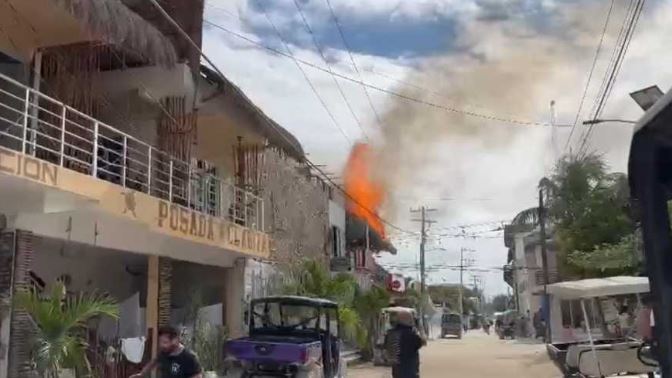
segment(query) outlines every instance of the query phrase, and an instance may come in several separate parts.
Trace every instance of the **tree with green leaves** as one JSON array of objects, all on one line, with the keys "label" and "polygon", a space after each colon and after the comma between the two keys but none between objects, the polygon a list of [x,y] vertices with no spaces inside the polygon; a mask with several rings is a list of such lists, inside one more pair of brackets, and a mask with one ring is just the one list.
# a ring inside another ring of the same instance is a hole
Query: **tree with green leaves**
[{"label": "tree with green leaves", "polygon": [[494,312],[501,312],[505,311],[509,309],[509,305],[511,301],[511,297],[509,295],[503,294],[498,294],[500,295],[496,295],[488,305],[488,307],[491,307],[493,313]]},{"label": "tree with green leaves", "polygon": [[[437,285],[428,287],[428,292],[434,302],[439,303],[446,304],[448,308],[454,311],[459,311],[459,285]],[[478,313],[478,309],[475,303],[468,298],[476,297],[480,298],[481,294],[479,291],[463,286],[462,291],[462,307],[465,314],[470,313]]]},{"label": "tree with green leaves", "polygon": [[20,292],[15,298],[15,307],[24,309],[30,316],[38,329],[32,341],[32,358],[41,376],[49,378],[58,378],[60,373],[64,369],[74,369],[79,376],[91,376],[91,367],[86,355],[87,348],[86,335],[87,325],[90,320],[103,316],[118,317],[118,306],[115,300],[106,295],[95,293],[88,294],[66,295],[64,286],[60,283],[55,283],[49,297],[44,297],[34,291]]},{"label": "tree with green leaves", "polygon": [[[558,161],[551,177],[542,179],[539,186],[543,193],[548,214],[547,221],[554,231],[554,239],[557,243],[559,264],[564,274],[581,278],[622,274],[632,274],[639,270],[634,231],[634,224],[630,216],[628,183],[626,175],[622,173],[609,173],[608,168],[601,156],[593,154],[585,155],[566,155]],[[538,208],[534,207],[519,213],[514,220],[514,224],[538,224]]]},{"label": "tree with green leaves", "polygon": [[348,274],[337,274],[333,278],[326,267],[316,261],[306,260],[290,269],[287,275],[289,277],[282,291],[286,294],[323,298],[333,300],[339,304],[339,316],[344,335],[346,339],[357,343],[364,355],[372,351],[372,345],[368,331],[382,308],[389,304],[389,296],[386,291],[375,287],[366,292],[362,292],[354,278]]}]

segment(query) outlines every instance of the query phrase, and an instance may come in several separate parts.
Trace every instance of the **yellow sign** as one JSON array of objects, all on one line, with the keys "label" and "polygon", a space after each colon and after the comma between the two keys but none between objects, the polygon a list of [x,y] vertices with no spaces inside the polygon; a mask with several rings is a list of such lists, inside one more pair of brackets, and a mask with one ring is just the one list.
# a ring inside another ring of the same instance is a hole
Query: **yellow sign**
[{"label": "yellow sign", "polygon": [[0,147],[0,174],[6,174],[27,179],[82,196],[94,201],[103,210],[143,224],[149,228],[163,234],[238,252],[260,258],[268,258],[270,254],[270,239],[268,235],[220,218],[215,217],[138,192],[97,178],[64,168],[19,152]]},{"label": "yellow sign", "polygon": [[0,149],[0,172],[23,177],[49,185],[54,186],[58,185],[58,167],[42,160],[6,149]]},{"label": "yellow sign", "polygon": [[240,250],[266,255],[270,253],[269,239],[267,234],[249,229],[234,223],[210,216],[184,207],[160,200],[158,206],[157,227],[163,230],[168,230],[172,233],[176,233],[186,238],[194,238],[229,249]]}]

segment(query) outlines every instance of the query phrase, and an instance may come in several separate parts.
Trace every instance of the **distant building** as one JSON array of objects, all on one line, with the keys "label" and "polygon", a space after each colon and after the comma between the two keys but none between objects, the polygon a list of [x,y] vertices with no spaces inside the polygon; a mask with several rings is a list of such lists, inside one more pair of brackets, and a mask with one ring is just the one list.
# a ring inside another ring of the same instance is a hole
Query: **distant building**
[{"label": "distant building", "polygon": [[[544,278],[539,230],[531,226],[508,225],[505,229],[505,245],[509,248],[508,263],[504,268],[504,279],[514,291],[514,306],[521,314],[525,314],[529,310],[531,314],[537,311],[542,305]],[[548,231],[546,244],[549,278],[548,283],[554,283],[559,281],[557,258],[556,253],[557,249],[552,237],[552,231]]]}]

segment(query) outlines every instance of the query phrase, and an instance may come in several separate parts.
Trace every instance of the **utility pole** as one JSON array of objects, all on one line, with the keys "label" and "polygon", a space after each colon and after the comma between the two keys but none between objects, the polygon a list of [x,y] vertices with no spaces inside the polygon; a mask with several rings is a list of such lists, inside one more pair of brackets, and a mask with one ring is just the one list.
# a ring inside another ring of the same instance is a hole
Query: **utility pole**
[{"label": "utility pole", "polygon": [[544,282],[543,291],[544,295],[543,310],[546,326],[546,337],[545,339],[547,343],[551,343],[551,332],[550,311],[550,307],[547,289],[549,282],[549,277],[547,257],[546,234],[545,223],[546,225],[543,191],[542,187],[539,190],[539,202],[538,215],[540,227],[540,242]]},{"label": "utility pole", "polygon": [[421,226],[420,257],[420,300],[421,302],[418,310],[424,331],[427,333],[428,329],[424,313],[424,309],[426,294],[426,275],[425,252],[425,247],[427,239],[427,233],[428,225],[437,222],[427,219],[427,213],[429,212],[436,211],[436,209],[431,209],[423,206],[419,209],[411,210],[411,213],[415,213],[420,212],[422,218],[418,219],[413,219],[413,221],[420,222]]},{"label": "utility pole", "polygon": [[464,259],[464,252],[468,250],[467,249],[463,247],[460,250],[460,262],[459,266],[460,272],[460,281],[458,293],[458,304],[460,316],[464,314],[463,301],[463,274],[465,266]]}]

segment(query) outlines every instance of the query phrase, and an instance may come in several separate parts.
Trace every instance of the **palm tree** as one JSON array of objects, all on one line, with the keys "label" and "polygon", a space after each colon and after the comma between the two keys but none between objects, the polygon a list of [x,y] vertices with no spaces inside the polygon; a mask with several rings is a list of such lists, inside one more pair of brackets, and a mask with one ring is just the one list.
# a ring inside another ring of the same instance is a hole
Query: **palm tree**
[{"label": "palm tree", "polygon": [[367,329],[363,322],[369,314],[361,312],[356,302],[358,284],[350,274],[338,274],[333,278],[327,268],[316,261],[306,260],[296,265],[288,274],[289,278],[284,284],[283,293],[288,294],[322,298],[333,300],[339,304],[339,316],[342,330],[347,340],[357,343],[360,347],[365,348],[367,344]]},{"label": "palm tree", "polygon": [[95,293],[89,294],[79,294],[75,296],[66,296],[63,284],[57,282],[53,288],[50,297],[44,297],[35,291],[21,292],[15,298],[17,308],[23,309],[30,315],[36,326],[36,333],[32,341],[33,349],[33,360],[39,372],[43,377],[58,378],[59,372],[65,369],[74,369],[80,375],[90,375],[91,369],[86,353],[87,348],[86,335],[87,323],[92,319],[102,316],[118,317],[118,307],[115,301],[108,296]]}]

